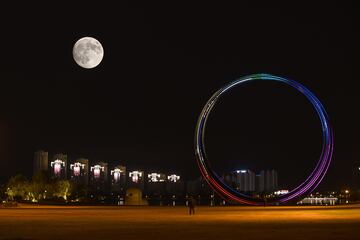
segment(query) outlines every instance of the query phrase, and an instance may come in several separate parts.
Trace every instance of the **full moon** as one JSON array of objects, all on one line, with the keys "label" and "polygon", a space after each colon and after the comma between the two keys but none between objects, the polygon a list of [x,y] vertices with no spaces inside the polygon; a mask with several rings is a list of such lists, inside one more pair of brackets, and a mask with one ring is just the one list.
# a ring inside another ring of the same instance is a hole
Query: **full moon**
[{"label": "full moon", "polygon": [[103,48],[100,42],[94,38],[90,37],[86,37],[79,39],[75,44],[73,48],[73,57],[76,63],[80,66],[88,69],[93,68],[100,64],[103,58],[104,52]]}]

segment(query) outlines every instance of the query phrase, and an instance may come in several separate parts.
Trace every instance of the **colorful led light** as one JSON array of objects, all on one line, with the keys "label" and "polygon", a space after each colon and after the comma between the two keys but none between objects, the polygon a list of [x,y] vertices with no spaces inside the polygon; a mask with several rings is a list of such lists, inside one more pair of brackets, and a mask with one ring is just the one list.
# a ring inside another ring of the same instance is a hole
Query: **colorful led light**
[{"label": "colorful led light", "polygon": [[223,87],[213,94],[204,107],[201,113],[196,127],[195,138],[195,150],[198,164],[201,174],[210,186],[219,194],[225,198],[241,203],[252,205],[258,205],[263,204],[263,200],[251,197],[235,190],[226,184],[210,167],[207,161],[204,143],[205,129],[207,119],[212,109],[222,94],[230,90],[234,87],[252,81],[275,81],[284,83],[294,88],[303,94],[311,103],[315,109],[319,117],[322,128],[322,140],[323,138],[322,152],[315,168],[305,181],[295,188],[287,193],[271,199],[268,199],[267,204],[274,204],[283,203],[300,197],[311,192],[319,185],[326,173],[331,161],[333,149],[333,130],[330,125],[328,116],[324,108],[318,98],[307,88],[296,81],[268,74],[255,74],[253,75],[245,76]]}]

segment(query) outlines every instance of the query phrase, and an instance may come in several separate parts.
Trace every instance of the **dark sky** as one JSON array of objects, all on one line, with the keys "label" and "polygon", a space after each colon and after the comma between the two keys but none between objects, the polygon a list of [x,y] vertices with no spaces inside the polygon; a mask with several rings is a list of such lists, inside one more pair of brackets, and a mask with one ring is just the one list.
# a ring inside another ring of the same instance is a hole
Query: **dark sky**
[{"label": "dark sky", "polygon": [[[194,155],[194,130],[198,115],[208,98],[220,87],[242,76],[255,73],[269,73],[290,78],[300,82],[312,90],[322,101],[333,123],[335,132],[335,153],[330,170],[321,187],[328,188],[359,186],[360,144],[358,77],[359,61],[359,9],[349,3],[331,2],[321,5],[234,5],[225,7],[211,6],[180,5],[132,6],[127,4],[104,5],[99,0],[96,5],[83,2],[81,6],[56,4],[42,5],[18,5],[2,7],[0,19],[1,47],[0,78],[1,82],[0,109],[0,179],[4,180],[16,173],[31,175],[33,152],[39,149],[49,150],[50,154],[64,151],[72,159],[83,156],[95,161],[103,160],[112,163],[122,163],[126,166],[180,173],[187,179],[199,175]],[[219,172],[239,168],[261,169],[274,168],[278,170],[280,184],[286,187],[296,186],[311,170],[320,154],[321,144],[320,124],[311,106],[303,96],[287,86],[275,83],[256,83],[240,87],[224,97],[210,117],[207,129],[207,148],[210,160]],[[72,48],[74,43],[83,36],[93,36],[102,43],[105,53],[102,63],[94,69],[82,69],[72,59]]]}]

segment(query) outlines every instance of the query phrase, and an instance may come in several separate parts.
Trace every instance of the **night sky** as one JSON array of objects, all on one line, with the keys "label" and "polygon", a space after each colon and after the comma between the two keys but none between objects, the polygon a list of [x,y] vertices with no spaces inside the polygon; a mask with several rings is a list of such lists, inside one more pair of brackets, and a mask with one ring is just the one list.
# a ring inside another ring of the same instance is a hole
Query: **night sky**
[{"label": "night sky", "polygon": [[[1,46],[0,78],[1,82],[0,107],[0,180],[5,181],[9,176],[19,173],[31,176],[34,150],[45,149],[52,155],[57,152],[68,153],[70,160],[85,156],[92,161],[106,161],[111,164],[120,163],[129,167],[179,173],[187,180],[200,176],[194,153],[194,134],[196,122],[202,108],[212,93],[222,86],[242,76],[255,73],[269,73],[293,79],[308,87],[323,103],[334,126],[335,146],[333,162],[320,188],[331,189],[360,185],[360,147],[359,78],[356,73],[359,68],[359,9],[349,3],[331,2],[318,6],[312,5],[236,5],[224,7],[187,5],[157,6],[103,5],[99,0],[96,5],[84,3],[80,6],[55,4],[3,6],[0,18]],[[238,88],[225,96],[212,112],[207,126],[206,145],[210,161],[219,172],[243,168],[256,170],[278,169],[280,186],[293,187],[306,177],[315,165],[321,149],[320,123],[310,103],[299,93],[289,87],[276,83],[257,82]],[[71,49],[77,40],[85,36],[95,37],[103,44],[105,54],[102,63],[94,69],[83,69],[74,62]]]}]

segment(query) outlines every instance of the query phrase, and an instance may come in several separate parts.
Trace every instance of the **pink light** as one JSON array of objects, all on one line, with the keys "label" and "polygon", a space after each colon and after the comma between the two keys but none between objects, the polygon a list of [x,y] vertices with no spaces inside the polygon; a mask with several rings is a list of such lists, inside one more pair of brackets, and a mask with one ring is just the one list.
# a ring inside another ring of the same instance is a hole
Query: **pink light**
[{"label": "pink light", "polygon": [[104,167],[103,167],[99,165],[94,165],[96,166],[91,167],[90,171],[93,171],[93,175],[95,179],[99,179],[101,174],[101,171],[104,171]]},{"label": "pink light", "polygon": [[111,175],[113,175],[113,179],[115,183],[118,183],[120,180],[121,176],[121,172],[123,172],[121,169],[117,168],[115,168],[115,169],[111,171]]},{"label": "pink light", "polygon": [[59,163],[55,163],[54,166],[54,173],[57,177],[58,176],[61,174],[61,164]]},{"label": "pink light", "polygon": [[61,174],[62,167],[65,167],[65,162],[62,161],[58,159],[54,160],[56,161],[51,162],[51,167],[53,167],[54,175],[58,177],[58,176],[62,175]]},{"label": "pink light", "polygon": [[101,174],[100,169],[101,168],[95,168],[94,171],[94,178],[98,179],[99,177],[100,179],[100,172]]},{"label": "pink light", "polygon": [[75,166],[73,169],[74,173],[74,176],[80,176],[80,167],[79,166]]},{"label": "pink light", "polygon": [[115,182],[119,182],[120,180],[120,172],[114,172],[114,180]]},{"label": "pink light", "polygon": [[138,171],[134,171],[129,173],[129,177],[131,177],[132,182],[137,183],[138,183],[139,179],[139,177],[142,177],[142,172]]},{"label": "pink light", "polygon": [[137,183],[139,179],[138,175],[133,175],[132,177],[132,181],[136,183]]}]

